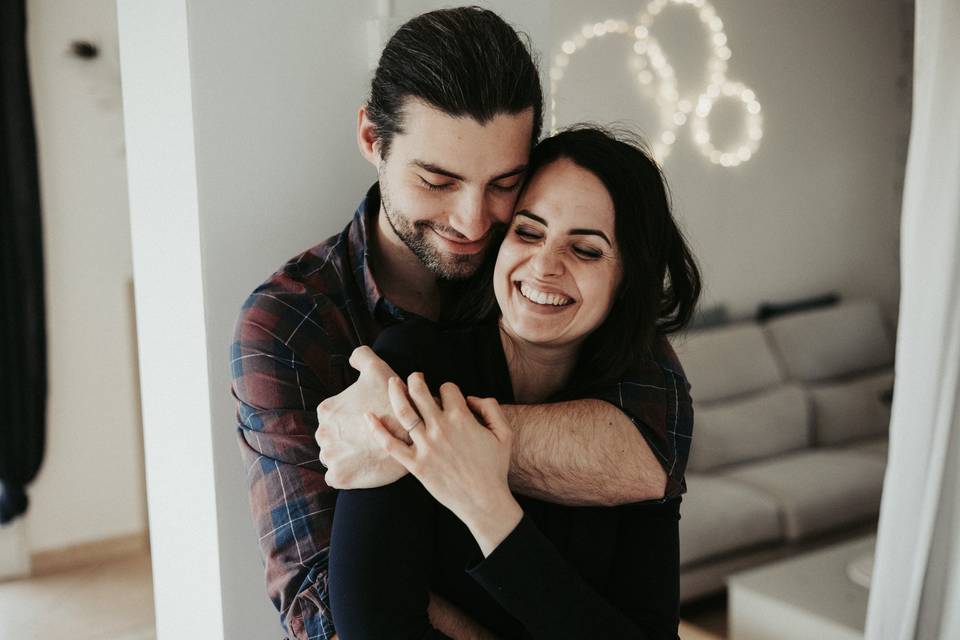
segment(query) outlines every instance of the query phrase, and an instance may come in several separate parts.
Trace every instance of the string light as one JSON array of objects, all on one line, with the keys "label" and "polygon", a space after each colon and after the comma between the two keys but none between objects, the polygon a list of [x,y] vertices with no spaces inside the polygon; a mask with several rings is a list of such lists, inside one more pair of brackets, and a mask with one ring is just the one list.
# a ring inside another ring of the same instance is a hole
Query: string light
[{"label": "string light", "polygon": [[[653,98],[659,108],[661,131],[652,139],[652,150],[658,161],[664,161],[676,141],[678,129],[689,123],[694,144],[709,161],[724,167],[732,167],[750,160],[757,150],[763,135],[761,106],[754,92],[742,83],[727,80],[727,63],[732,56],[728,38],[723,31],[723,22],[712,5],[706,0],[651,0],[638,16],[637,25],[632,27],[622,20],[609,20],[584,25],[579,32],[562,43],[549,74],[552,99],[550,105],[550,128],[556,132],[556,97],[558,88],[572,57],[592,41],[610,35],[632,37],[634,41],[629,63],[641,88],[646,91],[657,79],[659,87]],[[658,16],[668,5],[688,5],[696,9],[700,21],[708,31],[707,40],[710,52],[707,64],[709,82],[698,95],[681,96],[678,91],[675,72],[652,34],[652,28]],[[718,149],[711,142],[709,119],[716,102],[723,99],[732,100],[743,106],[745,138],[734,142],[727,149]]]}]

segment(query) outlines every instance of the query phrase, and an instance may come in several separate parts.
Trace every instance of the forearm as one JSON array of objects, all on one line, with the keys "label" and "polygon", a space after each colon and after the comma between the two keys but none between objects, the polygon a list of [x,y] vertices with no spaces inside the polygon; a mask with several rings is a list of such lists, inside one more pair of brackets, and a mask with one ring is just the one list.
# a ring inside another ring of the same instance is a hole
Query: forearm
[{"label": "forearm", "polygon": [[498,640],[497,636],[474,620],[461,610],[431,591],[428,609],[428,616],[432,627],[455,640]]},{"label": "forearm", "polygon": [[667,474],[634,424],[624,413],[609,403],[601,400],[587,399],[540,405],[504,405],[502,409],[510,422],[514,435],[509,483],[514,492],[556,503],[570,505],[611,505],[663,498]]}]

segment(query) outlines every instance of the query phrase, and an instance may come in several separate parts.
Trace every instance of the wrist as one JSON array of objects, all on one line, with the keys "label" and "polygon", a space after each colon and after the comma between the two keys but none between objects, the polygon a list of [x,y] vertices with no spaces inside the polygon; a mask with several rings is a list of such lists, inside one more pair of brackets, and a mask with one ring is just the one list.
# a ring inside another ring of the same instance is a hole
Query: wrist
[{"label": "wrist", "polygon": [[489,556],[498,545],[516,528],[523,516],[522,508],[510,492],[501,497],[488,507],[480,510],[466,518],[462,518],[477,542],[484,557]]}]

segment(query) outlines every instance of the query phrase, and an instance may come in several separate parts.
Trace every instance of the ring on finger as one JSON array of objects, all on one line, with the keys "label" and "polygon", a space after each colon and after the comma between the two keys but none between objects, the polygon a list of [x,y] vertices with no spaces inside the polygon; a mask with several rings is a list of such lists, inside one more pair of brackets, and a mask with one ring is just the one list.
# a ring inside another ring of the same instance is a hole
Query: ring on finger
[{"label": "ring on finger", "polygon": [[412,426],[408,427],[404,426],[405,429],[408,433],[412,431],[422,424],[423,424],[423,419],[419,418]]}]

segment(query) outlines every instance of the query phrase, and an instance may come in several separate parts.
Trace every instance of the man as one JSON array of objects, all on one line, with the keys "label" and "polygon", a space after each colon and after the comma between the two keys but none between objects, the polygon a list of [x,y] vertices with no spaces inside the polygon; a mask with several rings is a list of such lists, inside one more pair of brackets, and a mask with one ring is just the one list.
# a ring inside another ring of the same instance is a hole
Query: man
[{"label": "man", "polygon": [[[247,468],[251,505],[266,566],[267,590],[289,635],[299,639],[336,637],[326,590],[327,555],[336,489],[383,486],[400,478],[406,471],[378,446],[362,414],[372,410],[400,434],[404,432],[391,413],[385,386],[392,372],[369,348],[383,327],[416,314],[434,319],[457,292],[453,284],[476,272],[497,229],[510,221],[532,144],[538,139],[542,121],[542,96],[535,63],[514,30],[494,13],[476,8],[460,8],[423,14],[402,26],[384,48],[367,103],[358,112],[357,138],[361,152],[377,169],[378,177],[344,231],[292,259],[250,295],[241,313],[232,350],[233,392],[238,403],[239,443]],[[645,377],[623,381],[600,398],[544,405],[504,406],[515,435],[510,480],[513,491],[563,504],[614,504],[675,497],[684,491],[683,474],[692,423],[688,386],[680,374],[647,364],[636,369]],[[453,637],[479,637],[483,630],[440,597],[431,597],[430,616],[434,625]]]}]

